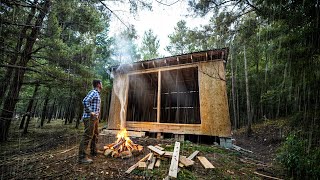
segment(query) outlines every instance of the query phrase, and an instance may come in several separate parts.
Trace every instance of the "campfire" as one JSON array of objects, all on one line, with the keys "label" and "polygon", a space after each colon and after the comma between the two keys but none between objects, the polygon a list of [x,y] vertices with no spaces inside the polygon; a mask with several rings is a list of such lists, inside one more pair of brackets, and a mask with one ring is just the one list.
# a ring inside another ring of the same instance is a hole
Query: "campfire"
[{"label": "campfire", "polygon": [[130,139],[128,133],[126,129],[124,127],[117,135],[117,139],[115,142],[108,145],[104,146],[104,155],[107,156],[111,155],[111,156],[116,158],[119,157],[124,158],[128,158],[135,154],[139,154],[143,149],[143,146],[136,144]]}]

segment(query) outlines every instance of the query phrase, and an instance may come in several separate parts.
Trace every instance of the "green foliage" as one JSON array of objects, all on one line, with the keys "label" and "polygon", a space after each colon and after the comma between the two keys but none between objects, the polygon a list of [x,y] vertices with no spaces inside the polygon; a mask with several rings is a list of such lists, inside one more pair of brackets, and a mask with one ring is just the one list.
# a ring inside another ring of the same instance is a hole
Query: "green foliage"
[{"label": "green foliage", "polygon": [[140,51],[143,60],[148,60],[153,59],[159,57],[158,48],[159,50],[160,45],[159,40],[158,40],[156,35],[154,35],[152,30],[150,28],[149,30],[144,32],[143,40],[142,41],[142,45]]},{"label": "green foliage", "polygon": [[310,179],[317,179],[320,175],[320,148],[318,147],[312,149],[308,151],[307,149],[308,145],[308,141],[302,137],[298,136],[298,134],[294,132],[289,135],[279,151],[278,157],[277,158],[280,163],[284,165],[284,167],[288,170],[288,174],[293,177],[299,179],[303,178]]},{"label": "green foliage", "polygon": [[197,180],[197,177],[193,174],[195,173],[193,173],[187,169],[182,169],[179,173],[179,175],[177,179],[182,180]]}]

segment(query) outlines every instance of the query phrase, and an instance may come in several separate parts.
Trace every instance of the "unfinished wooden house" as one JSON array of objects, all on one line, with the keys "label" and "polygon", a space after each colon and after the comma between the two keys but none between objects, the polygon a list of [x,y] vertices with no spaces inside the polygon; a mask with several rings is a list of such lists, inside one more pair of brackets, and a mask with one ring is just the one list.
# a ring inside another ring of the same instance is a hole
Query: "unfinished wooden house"
[{"label": "unfinished wooden house", "polygon": [[163,133],[171,133],[181,135],[189,134],[196,135],[204,135],[224,137],[231,137],[231,125],[229,117],[228,103],[226,89],[225,69],[228,53],[228,49],[216,49],[156,59],[146,61],[136,62],[132,64],[118,66],[112,69],[114,76],[114,86],[111,99],[108,125],[108,129],[117,130],[123,128],[134,131],[153,132],[159,135]]}]

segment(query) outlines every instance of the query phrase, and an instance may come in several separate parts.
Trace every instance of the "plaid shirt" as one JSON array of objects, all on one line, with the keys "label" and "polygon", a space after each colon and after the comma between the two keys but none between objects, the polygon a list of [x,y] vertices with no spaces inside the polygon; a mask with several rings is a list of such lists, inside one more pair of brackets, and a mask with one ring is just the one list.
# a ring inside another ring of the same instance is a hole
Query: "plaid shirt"
[{"label": "plaid shirt", "polygon": [[96,89],[92,90],[91,90],[83,100],[84,109],[84,113],[83,114],[82,119],[86,118],[90,118],[90,114],[91,112],[95,112],[98,116],[100,113],[100,104],[101,106],[100,92]]}]

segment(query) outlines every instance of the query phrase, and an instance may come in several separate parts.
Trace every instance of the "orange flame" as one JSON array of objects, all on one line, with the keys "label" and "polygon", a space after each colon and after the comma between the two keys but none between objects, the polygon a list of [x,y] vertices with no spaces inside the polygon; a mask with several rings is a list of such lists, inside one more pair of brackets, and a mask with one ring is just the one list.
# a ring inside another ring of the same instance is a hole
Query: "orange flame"
[{"label": "orange flame", "polygon": [[126,141],[130,140],[131,141],[130,139],[127,131],[125,127],[124,129],[120,130],[117,135],[118,140],[120,140],[122,138],[126,140]]}]

